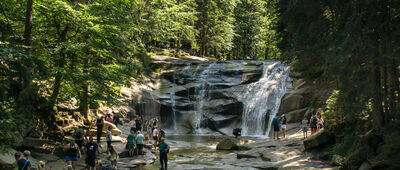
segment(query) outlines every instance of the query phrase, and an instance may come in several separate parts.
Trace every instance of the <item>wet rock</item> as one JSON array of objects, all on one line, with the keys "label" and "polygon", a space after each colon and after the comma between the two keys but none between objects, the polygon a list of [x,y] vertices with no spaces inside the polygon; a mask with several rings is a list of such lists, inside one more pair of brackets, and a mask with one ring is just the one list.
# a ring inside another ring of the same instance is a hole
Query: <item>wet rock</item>
[{"label": "wet rock", "polygon": [[237,144],[230,138],[225,138],[220,142],[219,142],[216,148],[218,150],[237,150],[239,148]]},{"label": "wet rock", "polygon": [[309,109],[310,108],[301,108],[303,109],[299,109],[291,111],[285,114],[287,119],[287,122],[290,123],[297,123],[301,121],[304,117],[304,116]]},{"label": "wet rock", "polygon": [[333,135],[323,130],[321,131],[320,131],[310,137],[306,139],[305,139],[303,143],[306,150],[308,150],[316,148],[321,147],[332,142],[334,142],[335,139]]}]

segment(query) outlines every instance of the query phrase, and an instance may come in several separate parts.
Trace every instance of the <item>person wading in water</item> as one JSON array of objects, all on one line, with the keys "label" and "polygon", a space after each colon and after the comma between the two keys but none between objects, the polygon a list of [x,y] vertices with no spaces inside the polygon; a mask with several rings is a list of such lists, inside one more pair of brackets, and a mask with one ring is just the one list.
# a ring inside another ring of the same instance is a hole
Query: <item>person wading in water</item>
[{"label": "person wading in water", "polygon": [[64,147],[64,151],[66,154],[66,161],[68,166],[72,166],[72,170],[73,169],[75,170],[76,166],[76,161],[78,161],[78,157],[82,156],[81,155],[79,147],[75,142],[74,140],[71,140],[69,144],[68,144]]}]

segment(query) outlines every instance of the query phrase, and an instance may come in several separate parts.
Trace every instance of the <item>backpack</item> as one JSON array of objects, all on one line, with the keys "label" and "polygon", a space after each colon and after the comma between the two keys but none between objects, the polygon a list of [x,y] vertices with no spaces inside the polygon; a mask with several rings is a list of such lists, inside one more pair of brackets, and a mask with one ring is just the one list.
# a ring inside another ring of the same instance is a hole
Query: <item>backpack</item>
[{"label": "backpack", "polygon": [[160,135],[161,137],[165,137],[165,133],[164,130],[160,130]]},{"label": "backpack", "polygon": [[317,121],[318,121],[316,117],[314,116],[312,116],[312,122],[310,122],[314,125],[317,125]]},{"label": "backpack", "polygon": [[238,128],[234,128],[236,129],[233,129],[233,135],[239,134],[238,133]]},{"label": "backpack", "polygon": [[279,119],[275,118],[273,120],[273,126],[278,126],[279,124],[278,120]]}]

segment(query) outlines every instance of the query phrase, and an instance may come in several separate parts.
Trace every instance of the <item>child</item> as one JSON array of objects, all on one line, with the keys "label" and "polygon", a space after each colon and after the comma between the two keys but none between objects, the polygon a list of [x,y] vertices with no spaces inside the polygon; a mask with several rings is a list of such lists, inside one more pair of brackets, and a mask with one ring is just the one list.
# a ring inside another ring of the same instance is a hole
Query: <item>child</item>
[{"label": "child", "polygon": [[308,121],[306,116],[304,116],[304,118],[301,123],[301,125],[303,133],[303,139],[307,138],[308,125],[307,127],[308,123]]},{"label": "child", "polygon": [[118,154],[112,145],[110,147],[111,157],[110,155],[111,166],[115,169],[117,169],[117,162],[119,158],[119,155]]},{"label": "child", "polygon": [[109,126],[107,132],[106,140],[107,142],[107,151],[111,150],[110,149],[112,139],[111,126]]}]

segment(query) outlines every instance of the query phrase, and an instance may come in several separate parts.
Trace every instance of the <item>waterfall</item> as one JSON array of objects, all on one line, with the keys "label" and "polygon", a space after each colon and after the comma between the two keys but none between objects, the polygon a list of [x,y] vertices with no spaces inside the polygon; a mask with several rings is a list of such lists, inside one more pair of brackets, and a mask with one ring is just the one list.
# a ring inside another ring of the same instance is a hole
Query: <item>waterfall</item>
[{"label": "waterfall", "polygon": [[168,121],[167,126],[170,130],[179,131],[178,133],[211,133],[215,129],[226,134],[231,134],[233,128],[242,125],[243,131],[243,135],[253,135],[264,136],[268,135],[271,124],[272,118],[278,111],[281,99],[285,93],[289,76],[289,69],[287,65],[276,61],[229,61],[225,62],[188,62],[176,66],[173,70],[179,70],[166,75],[165,77],[171,84],[163,89],[159,89],[160,99],[161,105],[165,105],[166,109],[160,110]]},{"label": "waterfall", "polygon": [[[247,90],[244,92],[243,101],[245,108],[244,112],[242,115],[242,128],[243,135],[261,135],[263,136],[268,135],[270,130],[272,119],[278,111],[282,97],[285,94],[289,75],[289,68],[284,64],[276,62],[267,62],[263,64],[264,68],[263,74],[260,80],[256,82],[252,83],[247,86]],[[267,119],[267,115],[269,118]]]}]

